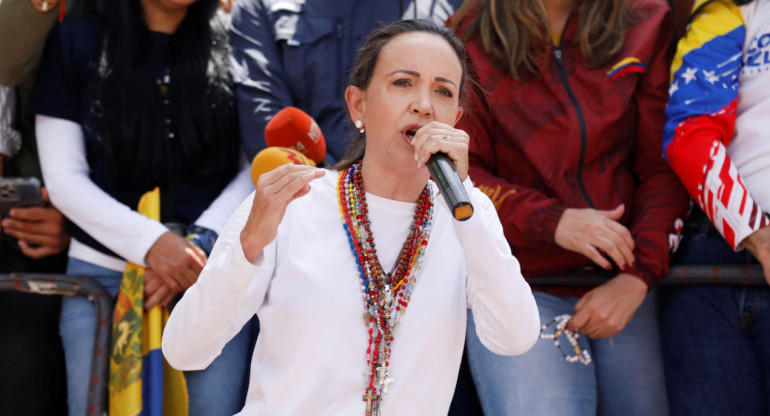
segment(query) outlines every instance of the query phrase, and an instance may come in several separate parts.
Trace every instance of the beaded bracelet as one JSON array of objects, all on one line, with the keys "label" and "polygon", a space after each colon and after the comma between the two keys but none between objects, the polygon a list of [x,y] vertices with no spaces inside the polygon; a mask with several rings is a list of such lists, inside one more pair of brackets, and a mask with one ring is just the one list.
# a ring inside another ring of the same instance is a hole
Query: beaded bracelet
[{"label": "beaded bracelet", "polygon": [[[566,325],[573,316],[569,314],[564,314],[556,317],[550,322],[541,327],[540,339],[553,340],[556,347],[560,350],[566,361],[571,363],[578,362],[588,366],[591,362],[591,358],[587,349],[581,347],[579,343],[580,333],[576,330],[574,331],[566,328]],[[563,334],[572,347],[573,351],[569,354],[565,352],[558,338]],[[554,329],[552,333],[547,332],[552,325]]]}]

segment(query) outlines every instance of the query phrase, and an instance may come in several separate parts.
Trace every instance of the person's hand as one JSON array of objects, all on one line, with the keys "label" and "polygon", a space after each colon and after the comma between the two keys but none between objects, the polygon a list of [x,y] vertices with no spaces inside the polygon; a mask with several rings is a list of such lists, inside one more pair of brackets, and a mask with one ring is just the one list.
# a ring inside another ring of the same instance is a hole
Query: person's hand
[{"label": "person's hand", "polygon": [[415,154],[415,158],[418,167],[422,167],[429,159],[431,155],[440,152],[447,154],[452,161],[457,172],[461,180],[465,180],[468,174],[468,162],[469,136],[465,131],[457,129],[447,124],[435,121],[433,121],[419,128],[411,142],[414,146]]},{"label": "person's hand", "polygon": [[58,4],[60,0],[29,0],[30,2],[37,12],[41,13],[45,13],[50,11],[55,8]]},{"label": "person's hand", "polygon": [[608,270],[612,268],[611,263],[601,254],[603,253],[609,256],[622,271],[627,265],[634,266],[635,262],[633,255],[635,244],[629,230],[624,226],[617,222],[622,216],[624,211],[624,205],[622,204],[612,210],[605,211],[588,208],[582,209],[569,208],[565,210],[557,225],[554,237],[556,244],[565,249],[579,253],[587,257],[598,265]]},{"label": "person's hand", "polygon": [[[18,239],[18,244],[23,254],[33,259],[38,259],[60,253],[69,246],[70,237],[65,230],[65,221],[63,216],[54,206],[48,207],[29,207],[23,208],[17,207],[10,210],[9,217],[2,219],[3,232]],[[41,187],[42,197],[46,202],[50,202],[46,189]]]},{"label": "person's hand", "polygon": [[307,194],[310,190],[310,182],[324,175],[325,170],[305,165],[286,164],[262,175],[257,182],[252,208],[240,236],[242,247],[247,260],[254,262],[262,251],[276,236],[278,227],[284,216],[286,208],[290,202]]},{"label": "person's hand", "polygon": [[627,324],[646,297],[648,287],[645,282],[633,275],[622,273],[606,283],[591,290],[582,297],[575,306],[575,314],[567,325],[567,329],[576,330],[592,338],[606,338],[611,337],[620,332]]},{"label": "person's hand", "polygon": [[759,229],[751,234],[742,241],[742,245],[759,261],[763,268],[764,276],[769,285],[770,283],[770,226]]},{"label": "person's hand", "polygon": [[168,305],[171,300],[180,292],[180,290],[174,289],[166,285],[164,281],[151,269],[147,268],[145,271],[145,280],[144,309],[149,310],[155,306],[163,307]]},{"label": "person's hand", "polygon": [[206,263],[206,254],[193,243],[168,230],[158,238],[147,253],[145,259],[149,267],[164,283],[169,289],[177,292],[185,290],[197,281],[198,276]]}]

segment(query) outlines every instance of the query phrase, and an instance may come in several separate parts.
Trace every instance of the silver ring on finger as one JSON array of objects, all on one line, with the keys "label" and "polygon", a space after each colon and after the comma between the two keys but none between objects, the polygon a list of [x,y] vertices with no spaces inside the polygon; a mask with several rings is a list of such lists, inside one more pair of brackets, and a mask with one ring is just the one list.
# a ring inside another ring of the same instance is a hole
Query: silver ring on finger
[{"label": "silver ring on finger", "polygon": [[444,141],[452,141],[451,138],[452,137],[448,135],[444,135],[443,138]]}]

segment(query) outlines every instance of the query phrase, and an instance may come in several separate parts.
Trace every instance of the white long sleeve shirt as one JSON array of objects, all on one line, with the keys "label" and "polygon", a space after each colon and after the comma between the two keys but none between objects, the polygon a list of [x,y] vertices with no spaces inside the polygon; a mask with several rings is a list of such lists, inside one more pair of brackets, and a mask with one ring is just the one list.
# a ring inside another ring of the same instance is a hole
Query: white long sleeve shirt
[{"label": "white long sleeve shirt", "polygon": [[[329,172],[313,183],[309,194],[290,203],[275,238],[252,265],[244,256],[239,236],[251,209],[253,195],[238,208],[225,227],[198,282],[188,290],[171,315],[163,337],[163,353],[172,366],[185,370],[203,369],[217,357],[224,346],[256,312],[262,329],[252,357],[250,382],[246,404],[240,415],[364,415],[365,403],[362,398],[366,382],[363,375],[368,340],[360,278],[342,221],[336,195],[337,172]],[[509,355],[523,354],[536,342],[539,331],[539,316],[531,290],[521,275],[518,261],[513,257],[491,201],[468,181],[464,181],[476,213],[466,222],[455,221],[437,190],[435,198],[434,224],[410,303],[391,345],[390,375],[395,381],[381,403],[382,415],[446,415],[450,404],[463,349],[466,324],[466,308],[472,308],[479,338],[493,352]],[[369,213],[379,258],[385,271],[391,268],[407,235],[416,204],[390,200],[367,194]]]},{"label": "white long sleeve shirt", "polygon": [[[146,267],[145,256],[154,243],[168,228],[159,222],[148,218],[122,203],[100,188],[90,179],[82,128],[80,124],[65,119],[36,115],[36,132],[41,168],[52,203],[68,218],[103,245],[122,257],[121,259],[100,252],[73,238],[70,246],[68,256],[117,271],[125,270],[126,260]],[[244,161],[241,171],[199,217],[194,223],[219,233],[228,217],[248,193],[253,191],[254,187],[250,179],[248,166]]]}]

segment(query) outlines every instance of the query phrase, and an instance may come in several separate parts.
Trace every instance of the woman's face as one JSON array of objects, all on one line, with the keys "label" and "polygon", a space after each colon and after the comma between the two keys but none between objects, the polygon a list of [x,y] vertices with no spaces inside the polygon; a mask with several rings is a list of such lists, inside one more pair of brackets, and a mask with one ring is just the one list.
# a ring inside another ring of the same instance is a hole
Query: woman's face
[{"label": "woman's face", "polygon": [[459,107],[460,84],[462,75],[462,67],[456,54],[447,41],[439,35],[423,32],[413,32],[396,36],[387,43],[381,51],[368,87],[364,92],[351,86],[346,95],[353,120],[363,120],[366,131],[366,159],[388,169],[409,171],[413,173],[417,169],[411,137],[418,128],[432,121],[438,121],[453,126],[460,118],[462,111]]}]

